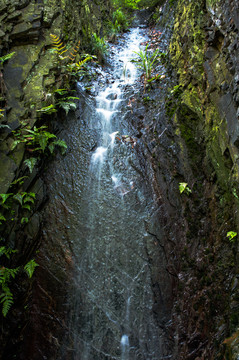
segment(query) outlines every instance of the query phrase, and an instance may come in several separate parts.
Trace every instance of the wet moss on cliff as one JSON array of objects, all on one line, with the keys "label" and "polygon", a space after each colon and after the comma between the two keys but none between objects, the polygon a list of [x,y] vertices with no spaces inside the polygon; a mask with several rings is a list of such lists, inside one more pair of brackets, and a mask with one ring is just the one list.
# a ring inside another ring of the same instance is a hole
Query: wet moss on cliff
[{"label": "wet moss on cliff", "polygon": [[[223,14],[223,7],[233,8],[234,3],[210,2],[198,1],[194,2],[178,0],[176,6],[176,14],[173,32],[169,50],[169,59],[178,79],[175,88],[180,88],[180,94],[175,94],[172,88],[168,104],[168,114],[173,119],[180,146],[180,160],[185,163],[185,170],[190,163],[190,171],[188,171],[186,181],[194,184],[194,195],[184,203],[184,214],[188,229],[187,236],[189,242],[198,248],[197,256],[192,250],[188,250],[190,261],[183,254],[182,261],[182,268],[187,286],[184,282],[182,294],[184,300],[178,300],[182,310],[196,315],[193,321],[187,320],[181,315],[177,320],[185,324],[184,335],[182,331],[182,345],[184,336],[188,339],[188,350],[184,349],[179,358],[191,358],[188,354],[193,351],[201,358],[209,358],[221,359],[224,352],[222,344],[225,338],[238,328],[238,307],[234,305],[234,298],[239,291],[233,285],[238,270],[237,261],[237,241],[233,244],[226,240],[226,234],[229,229],[235,229],[238,233],[238,205],[237,192],[239,179],[238,174],[238,150],[236,146],[238,131],[236,109],[237,105],[234,82],[231,76],[229,58],[237,61],[233,52],[228,51],[227,47],[230,43],[229,36],[234,39],[234,30],[229,29],[229,20],[234,23],[234,18],[227,19]],[[199,342],[191,343],[190,332],[201,332],[197,326],[199,317],[201,317],[201,326],[207,326],[210,341],[199,340],[204,344],[204,349],[200,349]],[[186,292],[191,293],[191,303],[185,310]],[[227,359],[236,359],[234,350],[227,350]],[[210,327],[204,315],[207,314],[214,321],[214,325]],[[202,296],[208,298],[199,312]],[[224,296],[215,296],[218,291]],[[198,277],[198,282],[194,282],[194,276]],[[208,255],[203,252],[210,248]],[[201,222],[199,226],[194,226],[196,222]],[[199,193],[198,189],[201,182],[201,189]],[[196,308],[198,315],[194,314]],[[192,305],[195,310],[190,310]]]}]

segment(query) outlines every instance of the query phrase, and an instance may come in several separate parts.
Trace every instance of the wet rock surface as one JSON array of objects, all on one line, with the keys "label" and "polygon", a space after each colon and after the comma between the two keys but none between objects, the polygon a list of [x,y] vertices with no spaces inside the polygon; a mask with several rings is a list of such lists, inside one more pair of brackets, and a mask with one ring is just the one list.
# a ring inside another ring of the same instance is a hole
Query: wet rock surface
[{"label": "wet rock surface", "polygon": [[[134,91],[125,89],[127,114],[124,121],[128,123],[127,133],[137,141],[132,150],[137,156],[138,162],[134,169],[144,181],[141,185],[153,205],[145,226],[148,237],[146,256],[150,269],[150,276],[153,298],[152,310],[153,318],[161,330],[160,335],[166,357],[173,359],[238,359],[238,269],[237,240],[231,243],[227,237],[227,231],[238,231],[238,108],[239,104],[238,85],[238,5],[236,0],[211,4],[207,2],[178,1],[178,6],[174,10],[174,23],[165,30],[166,23],[173,20],[171,7],[158,9],[159,20],[156,30],[162,32],[160,39],[161,50],[169,54],[166,66],[159,68],[159,73],[167,76],[147,86],[142,82]],[[39,194],[35,213],[25,228],[13,229],[9,236],[10,241],[17,243],[26,260],[41,245],[37,260],[39,266],[31,288],[14,288],[18,300],[12,314],[4,324],[5,333],[1,353],[2,359],[33,359],[57,359],[62,351],[62,344],[71,332],[67,320],[68,285],[73,282],[74,266],[74,250],[69,235],[73,210],[69,199],[72,189],[81,196],[83,189],[74,182],[75,174],[71,169],[77,169],[78,161],[71,151],[75,136],[80,137],[79,152],[82,164],[89,164],[89,157],[98,145],[97,133],[90,132],[82,137],[80,129],[71,133],[63,119],[58,119],[54,126],[69,138],[67,173],[61,172],[62,159],[57,157],[44,180],[47,184],[47,192],[36,171],[30,178],[26,188]],[[41,89],[47,90],[47,83],[54,83],[57,78],[53,74],[54,65],[50,57],[43,59],[45,40],[41,42],[41,35],[47,37],[52,29],[59,28],[62,20],[58,6],[52,7],[38,2],[33,8],[29,1],[16,2],[10,1],[0,5],[0,20],[5,24],[0,31],[0,48],[5,49],[10,40],[13,51],[17,50],[16,58],[9,61],[4,68],[6,87],[10,84],[15,96],[8,96],[9,112],[8,123],[12,129],[17,128],[20,119],[30,116],[25,104],[37,103]],[[81,116],[86,103],[91,104],[101,87],[112,81],[110,66],[107,74],[99,69],[94,70],[101,81],[88,91],[80,84],[79,93],[82,100],[79,111],[68,119],[71,127],[78,120],[82,127],[87,127]],[[10,143],[2,142],[1,147],[4,171],[1,176],[2,192],[6,191],[18,172],[18,166],[9,155]],[[101,350],[107,354],[110,344],[116,345],[114,336],[109,331]],[[30,87],[25,80],[28,76],[35,78],[35,85],[44,79],[40,89]],[[179,183],[187,183],[192,192],[188,195],[179,191]],[[54,192],[56,178],[62,182],[62,191]],[[24,149],[20,149],[16,155],[18,164],[22,163]],[[87,166],[82,166],[81,175],[82,185],[87,174]],[[1,132],[2,139],[8,139],[8,130]],[[42,210],[47,196],[51,196],[47,207]],[[68,350],[67,356],[72,359],[73,351]],[[87,321],[85,314],[80,321]],[[29,308],[28,312],[23,311],[24,306]],[[52,65],[46,70],[45,63]],[[1,92],[7,91],[2,85]],[[158,45],[157,39],[151,39]]]}]

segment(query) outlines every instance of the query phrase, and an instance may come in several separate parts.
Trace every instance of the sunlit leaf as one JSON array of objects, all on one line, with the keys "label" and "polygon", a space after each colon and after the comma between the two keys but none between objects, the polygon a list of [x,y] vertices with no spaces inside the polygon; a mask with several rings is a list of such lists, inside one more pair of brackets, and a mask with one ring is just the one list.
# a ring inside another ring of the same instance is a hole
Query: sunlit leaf
[{"label": "sunlit leaf", "polygon": [[180,193],[181,193],[185,192],[188,196],[190,192],[191,194],[191,190],[188,186],[188,184],[183,182],[184,183],[179,183],[179,189]]},{"label": "sunlit leaf", "polygon": [[229,241],[235,241],[233,239],[237,236],[237,232],[232,231],[228,231],[230,232],[227,232],[227,236],[229,239]]}]

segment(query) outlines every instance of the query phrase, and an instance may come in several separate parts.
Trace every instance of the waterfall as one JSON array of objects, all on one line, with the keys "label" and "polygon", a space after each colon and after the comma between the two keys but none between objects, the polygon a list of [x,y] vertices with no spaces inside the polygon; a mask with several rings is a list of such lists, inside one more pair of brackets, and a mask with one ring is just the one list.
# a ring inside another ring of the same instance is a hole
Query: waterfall
[{"label": "waterfall", "polygon": [[[75,272],[69,295],[69,328],[70,336],[62,347],[62,355],[60,359],[85,360],[132,360],[140,359],[155,360],[160,358],[160,332],[152,310],[154,301],[151,284],[151,273],[147,250],[148,245],[153,246],[153,240],[145,231],[145,222],[149,216],[151,203],[144,193],[142,174],[136,170],[140,167],[135,149],[137,143],[126,119],[126,115],[131,112],[128,99],[133,97],[137,79],[140,75],[135,65],[130,62],[146,37],[140,28],[133,28],[125,37],[125,42],[120,45],[117,52],[112,58],[112,76],[108,85],[99,92],[95,100],[95,109],[87,105],[78,126],[79,141],[75,135],[72,141],[73,153],[71,166],[75,166],[74,179],[74,190],[71,196],[72,217],[69,234],[75,256]],[[92,151],[79,152],[79,142],[91,142],[95,145]],[[71,164],[66,160],[66,172]]]}]

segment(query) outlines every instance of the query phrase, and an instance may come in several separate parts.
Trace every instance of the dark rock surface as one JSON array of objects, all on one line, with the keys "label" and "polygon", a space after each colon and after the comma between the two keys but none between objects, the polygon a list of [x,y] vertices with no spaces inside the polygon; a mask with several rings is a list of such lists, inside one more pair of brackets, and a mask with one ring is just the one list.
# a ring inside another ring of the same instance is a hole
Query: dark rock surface
[{"label": "dark rock surface", "polygon": [[[134,101],[128,112],[128,119],[132,127],[132,136],[138,139],[135,147],[145,179],[154,196],[155,210],[147,227],[148,233],[155,237],[158,249],[147,254],[152,265],[151,279],[154,295],[153,313],[164,333],[167,347],[171,349],[171,359],[178,360],[238,359],[238,324],[239,320],[238,291],[238,240],[230,242],[227,236],[228,231],[239,231],[239,192],[238,188],[239,144],[239,38],[238,0],[214,1],[187,1],[177,0],[172,11],[172,2],[166,2],[166,7],[156,10],[157,29],[163,32],[162,41],[171,45],[163,51],[168,52],[166,78],[145,89],[143,83],[137,94],[128,94]],[[0,193],[6,193],[12,181],[20,176],[29,175],[23,187],[24,191],[34,191],[37,195],[37,201],[28,224],[23,226],[15,225],[2,230],[2,235],[21,252],[21,258],[16,260],[17,265],[35,256],[35,250],[40,248],[37,258],[39,267],[30,286],[23,277],[22,286],[14,285],[15,304],[7,319],[1,318],[2,327],[0,359],[56,359],[59,353],[60,344],[68,330],[65,320],[67,295],[65,283],[71,279],[72,265],[72,249],[67,237],[67,217],[71,210],[60,195],[49,205],[47,222],[54,224],[53,233],[65,234],[56,245],[53,235],[44,232],[43,215],[48,194],[41,179],[44,163],[40,161],[31,175],[23,164],[26,154],[24,148],[18,147],[12,154],[10,150],[12,139],[9,128],[1,128],[0,161]],[[56,58],[48,52],[51,32],[74,43],[91,31],[101,32],[103,16],[108,16],[107,2],[90,3],[91,9],[81,7],[72,14],[72,2],[50,3],[8,0],[0,4],[0,55],[16,51],[16,55],[0,68],[4,81],[0,83],[0,106],[6,109],[7,117],[1,118],[1,124],[8,124],[12,130],[17,129],[22,120],[30,119],[32,126],[35,122],[37,109],[41,107],[42,99],[52,89],[53,83],[62,84],[56,68]],[[192,192],[189,196],[185,193],[180,194],[178,185],[183,182],[187,183]],[[66,223],[58,223],[56,209],[65,215]],[[59,130],[64,119],[60,117],[51,125]],[[48,186],[54,180],[49,173]]]}]

